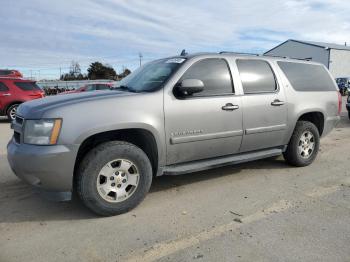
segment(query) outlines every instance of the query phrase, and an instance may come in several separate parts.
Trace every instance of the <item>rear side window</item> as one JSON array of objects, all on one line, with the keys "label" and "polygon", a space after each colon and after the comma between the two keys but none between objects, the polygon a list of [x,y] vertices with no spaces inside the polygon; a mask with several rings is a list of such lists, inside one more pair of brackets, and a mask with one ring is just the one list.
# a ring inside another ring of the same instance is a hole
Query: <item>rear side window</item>
[{"label": "rear side window", "polygon": [[15,82],[14,84],[19,88],[23,90],[24,91],[41,90],[39,86],[37,86],[35,82]]},{"label": "rear side window", "polygon": [[334,85],[333,81],[324,67],[320,65],[307,64],[290,62],[285,62],[279,61],[278,64],[288,79],[293,88],[297,91],[335,91],[336,89]]},{"label": "rear side window", "polygon": [[10,70],[0,70],[0,76],[4,76],[9,75],[13,72]]},{"label": "rear side window", "polygon": [[4,83],[0,82],[0,92],[4,92],[9,91],[9,89]]},{"label": "rear side window", "polygon": [[96,90],[104,90],[109,89],[109,86],[104,84],[97,84],[96,86]]},{"label": "rear side window", "polygon": [[244,92],[246,94],[260,93],[275,92],[277,88],[277,86],[274,74],[270,66],[266,61],[260,60],[237,60],[237,65],[242,83]]},{"label": "rear side window", "polygon": [[221,59],[213,58],[204,59],[192,65],[185,73],[181,79],[181,81],[187,79],[196,79],[201,80],[204,84],[204,90],[199,93],[193,94],[193,96],[207,96],[229,94],[233,94],[233,88],[231,75],[227,64],[225,60]]}]

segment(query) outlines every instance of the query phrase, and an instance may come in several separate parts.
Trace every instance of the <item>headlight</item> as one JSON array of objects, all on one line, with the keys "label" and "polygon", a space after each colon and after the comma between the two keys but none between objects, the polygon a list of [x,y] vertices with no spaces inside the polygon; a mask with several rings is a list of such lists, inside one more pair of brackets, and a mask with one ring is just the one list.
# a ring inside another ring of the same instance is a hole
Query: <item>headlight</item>
[{"label": "headlight", "polygon": [[61,119],[43,119],[39,120],[25,120],[24,137],[24,143],[28,144],[41,145],[53,145],[57,143],[58,137],[60,132],[62,121]]}]

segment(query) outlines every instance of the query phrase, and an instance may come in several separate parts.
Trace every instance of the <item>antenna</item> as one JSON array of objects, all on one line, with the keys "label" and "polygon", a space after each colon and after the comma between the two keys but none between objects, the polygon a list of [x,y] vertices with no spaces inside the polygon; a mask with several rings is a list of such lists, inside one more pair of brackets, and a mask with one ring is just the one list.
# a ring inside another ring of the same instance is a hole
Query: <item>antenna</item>
[{"label": "antenna", "polygon": [[181,52],[180,56],[186,56],[187,54],[186,50],[184,48]]}]

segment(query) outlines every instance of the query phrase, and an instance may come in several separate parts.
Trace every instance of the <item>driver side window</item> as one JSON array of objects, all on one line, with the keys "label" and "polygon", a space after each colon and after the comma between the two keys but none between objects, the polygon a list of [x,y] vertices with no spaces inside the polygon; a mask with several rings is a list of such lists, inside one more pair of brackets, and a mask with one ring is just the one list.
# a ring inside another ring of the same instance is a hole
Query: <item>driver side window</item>
[{"label": "driver side window", "polygon": [[196,93],[191,96],[195,97],[208,96],[222,95],[233,94],[234,92],[233,87],[233,83],[230,71],[227,63],[224,59],[216,58],[208,58],[197,62],[190,67],[184,74],[181,79],[180,82],[186,79],[197,79],[202,81],[204,85],[204,89],[202,92]]}]

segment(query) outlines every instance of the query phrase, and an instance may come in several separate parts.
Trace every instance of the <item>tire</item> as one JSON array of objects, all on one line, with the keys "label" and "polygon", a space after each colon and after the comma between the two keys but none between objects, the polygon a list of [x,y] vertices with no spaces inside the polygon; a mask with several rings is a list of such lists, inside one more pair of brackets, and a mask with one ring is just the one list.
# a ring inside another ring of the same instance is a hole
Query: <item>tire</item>
[{"label": "tire", "polygon": [[[152,181],[152,167],[149,159],[143,150],[130,143],[119,141],[114,141],[101,144],[91,150],[82,161],[78,169],[77,178],[77,192],[79,197],[86,206],[95,213],[102,216],[110,216],[124,213],[134,208],[144,199],[150,188]],[[108,194],[105,193],[110,190]]]},{"label": "tire", "polygon": [[350,111],[348,111],[348,117],[350,120]]},{"label": "tire", "polygon": [[6,113],[7,115],[8,120],[13,121],[15,118],[15,114],[19,105],[20,104],[14,104],[12,105],[8,108]]},{"label": "tire", "polygon": [[[287,163],[293,166],[302,167],[310,165],[315,159],[318,153],[320,141],[320,137],[319,132],[317,128],[313,123],[306,121],[298,121],[295,128],[292,136],[286,150],[283,155]],[[309,152],[312,147],[313,142],[313,149]],[[308,134],[307,136],[304,134]]]}]

